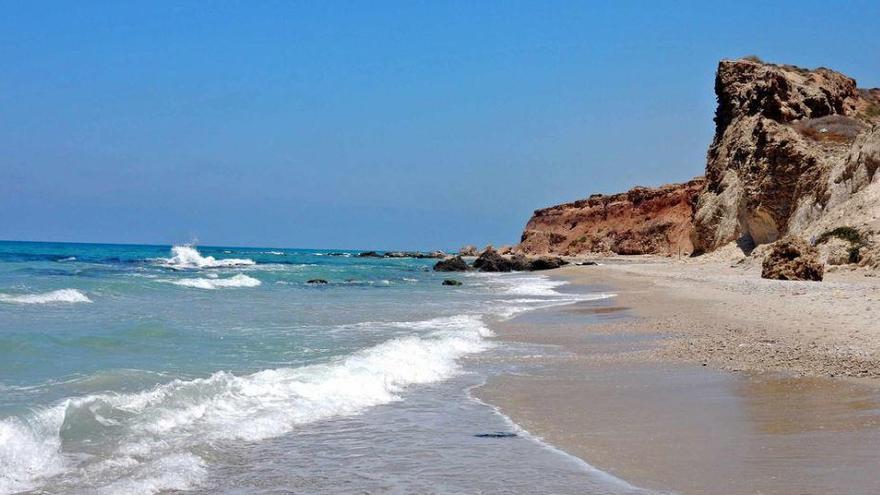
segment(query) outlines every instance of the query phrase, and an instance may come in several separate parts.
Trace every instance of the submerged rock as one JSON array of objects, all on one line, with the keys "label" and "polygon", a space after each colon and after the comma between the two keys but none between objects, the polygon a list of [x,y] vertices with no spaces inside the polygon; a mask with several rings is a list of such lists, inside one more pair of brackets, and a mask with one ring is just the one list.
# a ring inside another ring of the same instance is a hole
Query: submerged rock
[{"label": "submerged rock", "polygon": [[312,279],[307,281],[308,284],[328,284],[328,281],[324,279]]},{"label": "submerged rock", "polygon": [[452,279],[447,279],[443,280],[442,285],[447,286],[459,286],[463,285],[461,281],[456,280]]},{"label": "submerged rock", "polygon": [[466,262],[463,260],[461,256],[457,256],[439,261],[434,266],[434,271],[447,272],[467,271],[469,268]]},{"label": "submerged rock", "polygon": [[787,236],[771,245],[770,251],[763,260],[761,278],[784,280],[804,280],[819,281],[823,280],[824,266],[820,260],[819,251],[802,239],[794,236]]},{"label": "submerged rock", "polygon": [[490,433],[479,433],[474,435],[475,437],[482,438],[510,438],[519,436],[515,433],[509,432],[492,432]]}]

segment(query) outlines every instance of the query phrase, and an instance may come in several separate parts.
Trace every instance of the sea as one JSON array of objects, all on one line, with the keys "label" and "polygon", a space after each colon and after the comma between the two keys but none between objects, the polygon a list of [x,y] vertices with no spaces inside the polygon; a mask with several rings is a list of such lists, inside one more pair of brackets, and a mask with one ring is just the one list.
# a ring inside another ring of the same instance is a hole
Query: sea
[{"label": "sea", "polygon": [[[358,251],[302,249],[0,242],[0,494],[141,494],[176,493],[270,494],[403,493],[524,493],[625,494],[646,493],[551,446],[518,427],[495,408],[474,398],[470,391],[495,373],[515,372],[510,357],[559,351],[493,339],[493,325],[528,311],[610,296],[599,292],[576,290],[541,274],[434,273],[431,259],[360,257]],[[460,280],[461,286],[441,285],[446,277]]]}]

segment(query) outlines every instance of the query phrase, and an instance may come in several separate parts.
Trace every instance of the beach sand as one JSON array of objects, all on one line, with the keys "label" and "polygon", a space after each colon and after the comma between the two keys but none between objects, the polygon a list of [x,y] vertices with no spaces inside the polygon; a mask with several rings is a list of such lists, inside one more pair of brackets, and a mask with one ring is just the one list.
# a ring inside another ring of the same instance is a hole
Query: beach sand
[{"label": "beach sand", "polygon": [[572,283],[567,290],[600,290],[616,293],[617,297],[527,313],[496,328],[500,339],[546,346],[556,351],[531,356],[515,367],[516,373],[494,377],[474,394],[496,406],[526,430],[593,465],[640,487],[683,494],[880,494],[880,389],[877,385],[880,327],[872,320],[880,295],[880,281],[861,272],[834,272],[822,283],[768,281],[760,279],[755,266],[718,261],[680,262],[654,258],[611,260],[600,266],[573,266],[551,273]]}]

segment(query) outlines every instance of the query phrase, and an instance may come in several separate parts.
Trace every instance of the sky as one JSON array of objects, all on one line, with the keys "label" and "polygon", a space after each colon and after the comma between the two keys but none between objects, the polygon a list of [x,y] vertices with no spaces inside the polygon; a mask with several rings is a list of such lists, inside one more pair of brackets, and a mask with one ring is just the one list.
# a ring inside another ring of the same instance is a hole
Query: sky
[{"label": "sky", "polygon": [[713,130],[714,72],[719,60],[755,54],[767,61],[836,69],[858,80],[861,87],[880,86],[880,1],[857,2],[587,2],[417,2],[259,1],[237,2],[0,2],[0,239],[168,244],[195,241],[206,245],[373,249],[451,249],[466,244],[515,244],[533,209],[604,193],[685,180],[702,173]]}]

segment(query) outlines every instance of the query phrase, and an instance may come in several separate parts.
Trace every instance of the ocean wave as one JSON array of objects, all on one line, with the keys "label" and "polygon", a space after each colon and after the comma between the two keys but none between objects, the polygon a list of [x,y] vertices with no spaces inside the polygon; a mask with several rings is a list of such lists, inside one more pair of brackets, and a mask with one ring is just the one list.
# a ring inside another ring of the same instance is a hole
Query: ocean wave
[{"label": "ocean wave", "polygon": [[175,280],[169,281],[170,283],[181,286],[203,289],[238,288],[241,287],[255,287],[261,285],[261,281],[243,274],[238,274],[229,278],[194,278]]},{"label": "ocean wave", "polygon": [[[198,455],[217,442],[232,440],[256,441],[286,434],[301,425],[334,417],[357,414],[378,405],[400,400],[406,387],[445,380],[459,372],[458,358],[481,351],[492,345],[483,338],[492,334],[477,316],[460,316],[400,324],[415,329],[429,329],[428,333],[393,339],[330,363],[294,368],[271,369],[241,376],[222,371],[203,379],[173,381],[140,393],[99,394],[67,399],[55,406],[33,413],[28,418],[0,420],[0,494],[32,489],[49,477],[64,473],[60,482],[73,485],[68,491],[153,493],[164,490],[186,490],[198,485],[205,477],[205,461]],[[110,442],[103,457],[64,455],[61,445],[91,444]]]},{"label": "ocean wave", "polygon": [[202,256],[195,247],[187,245],[176,245],[171,248],[172,257],[159,260],[161,264],[176,269],[192,269],[215,268],[235,267],[256,265],[256,262],[250,259],[238,259],[234,258],[220,259],[216,259],[212,256]]},{"label": "ocean wave", "polygon": [[18,295],[0,294],[0,302],[22,304],[39,304],[62,303],[79,303],[83,302],[88,303],[92,302],[87,296],[78,290],[74,289],[60,289],[54,291],[43,293]]}]

